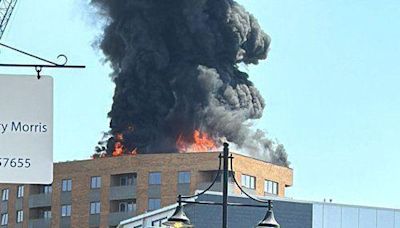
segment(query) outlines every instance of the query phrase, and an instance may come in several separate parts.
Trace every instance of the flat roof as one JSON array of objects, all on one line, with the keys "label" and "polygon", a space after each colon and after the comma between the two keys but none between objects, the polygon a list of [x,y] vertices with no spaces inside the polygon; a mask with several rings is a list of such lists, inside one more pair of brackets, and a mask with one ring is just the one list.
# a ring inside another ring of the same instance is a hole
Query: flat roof
[{"label": "flat roof", "polygon": [[[188,155],[200,156],[206,154],[213,154],[222,153],[222,151],[209,151],[207,152],[186,152],[182,153],[174,152],[164,152],[146,153],[133,155],[125,154],[121,156],[115,156],[117,157],[110,156],[98,158],[91,158],[79,160],[71,160],[54,162],[54,164],[63,164],[70,163],[83,162],[87,162],[95,160],[108,159],[115,159],[121,157],[126,157],[145,156],[166,155],[173,155],[177,156]],[[253,157],[247,154],[234,151],[230,151],[231,154],[233,154],[251,159],[265,163],[280,167],[286,168],[292,170],[294,170],[292,168],[272,163],[272,162]]]}]

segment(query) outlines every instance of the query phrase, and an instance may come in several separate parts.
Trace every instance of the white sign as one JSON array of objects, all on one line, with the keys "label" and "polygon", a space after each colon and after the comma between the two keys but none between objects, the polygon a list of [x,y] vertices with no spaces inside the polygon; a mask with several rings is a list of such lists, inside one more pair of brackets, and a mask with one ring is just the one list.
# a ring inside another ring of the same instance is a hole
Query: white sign
[{"label": "white sign", "polygon": [[34,76],[10,75],[0,75],[0,183],[50,184],[53,180],[53,78],[45,76],[39,80]]}]

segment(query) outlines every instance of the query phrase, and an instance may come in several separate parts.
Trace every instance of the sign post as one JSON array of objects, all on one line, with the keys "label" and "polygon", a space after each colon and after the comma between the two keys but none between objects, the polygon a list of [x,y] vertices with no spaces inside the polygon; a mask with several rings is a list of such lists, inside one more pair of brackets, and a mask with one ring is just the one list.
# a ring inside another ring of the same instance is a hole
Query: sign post
[{"label": "sign post", "polygon": [[0,75],[0,183],[42,184],[50,184],[53,180],[53,79],[48,76],[44,76],[39,80],[34,76],[12,75]]}]

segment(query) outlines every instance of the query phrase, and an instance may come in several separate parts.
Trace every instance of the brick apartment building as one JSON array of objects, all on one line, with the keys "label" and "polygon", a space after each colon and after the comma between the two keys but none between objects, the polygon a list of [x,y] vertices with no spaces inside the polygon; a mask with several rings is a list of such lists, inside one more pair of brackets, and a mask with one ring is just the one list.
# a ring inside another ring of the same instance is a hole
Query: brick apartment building
[{"label": "brick apartment building", "polygon": [[[62,227],[115,227],[121,221],[131,217],[175,203],[178,194],[186,195],[193,194],[195,190],[206,188],[214,178],[218,169],[218,153],[210,152],[206,153],[177,153],[143,154],[132,156],[111,157],[88,160],[54,163],[54,180],[52,185],[22,185],[0,184],[1,197],[0,208],[0,227],[27,227],[31,228]],[[285,188],[292,185],[293,174],[291,169],[275,165],[238,154],[234,154],[233,166],[236,179],[242,182],[242,186],[252,194],[262,196],[270,194],[280,196],[285,196]],[[229,192],[240,193],[236,186],[231,182]],[[210,190],[221,191],[221,180]]]}]

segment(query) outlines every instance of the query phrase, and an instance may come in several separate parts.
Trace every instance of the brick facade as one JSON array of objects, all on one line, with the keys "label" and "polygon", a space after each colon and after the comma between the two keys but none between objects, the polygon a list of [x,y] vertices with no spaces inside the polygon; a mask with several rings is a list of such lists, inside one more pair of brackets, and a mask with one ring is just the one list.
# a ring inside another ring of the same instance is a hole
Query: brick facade
[{"label": "brick facade", "polygon": [[[9,200],[0,202],[0,214],[8,212],[8,227],[37,227],[31,212],[35,210],[39,211],[51,207],[51,227],[113,227],[119,218],[124,219],[145,212],[148,208],[148,194],[159,195],[162,207],[175,203],[178,192],[178,171],[190,171],[190,181],[188,185],[190,193],[201,188],[210,181],[218,168],[218,153],[176,153],[142,154],[130,156],[115,157],[57,163],[54,164],[54,180],[52,186],[51,205],[47,205],[40,197],[35,202],[33,198],[33,193],[29,193],[31,189],[39,186],[25,185],[23,198],[17,199],[22,201],[24,213],[24,222],[16,225],[17,185],[0,184],[0,192],[4,189],[9,189]],[[235,153],[233,162],[236,179],[240,182],[242,173],[256,177],[256,189],[252,190],[252,194],[264,195],[264,180],[270,180],[279,183],[279,196],[285,196],[285,188],[292,185],[293,171],[288,168],[278,166]],[[135,175],[132,186],[132,195],[128,198],[135,200],[135,210],[128,213],[111,212],[123,199],[112,199],[112,195],[127,186],[116,185],[118,175],[130,173]],[[149,187],[148,177],[150,172],[161,172],[161,184]],[[90,215],[90,204],[93,200],[101,202],[101,212],[97,215]],[[101,189],[91,189],[90,183],[93,176],[101,176]],[[72,190],[68,192],[62,192],[62,179],[72,179]],[[61,208],[62,204],[71,204],[71,216],[61,217]],[[46,220],[38,218],[37,224],[46,224]],[[231,189],[236,193],[239,189]]]}]

